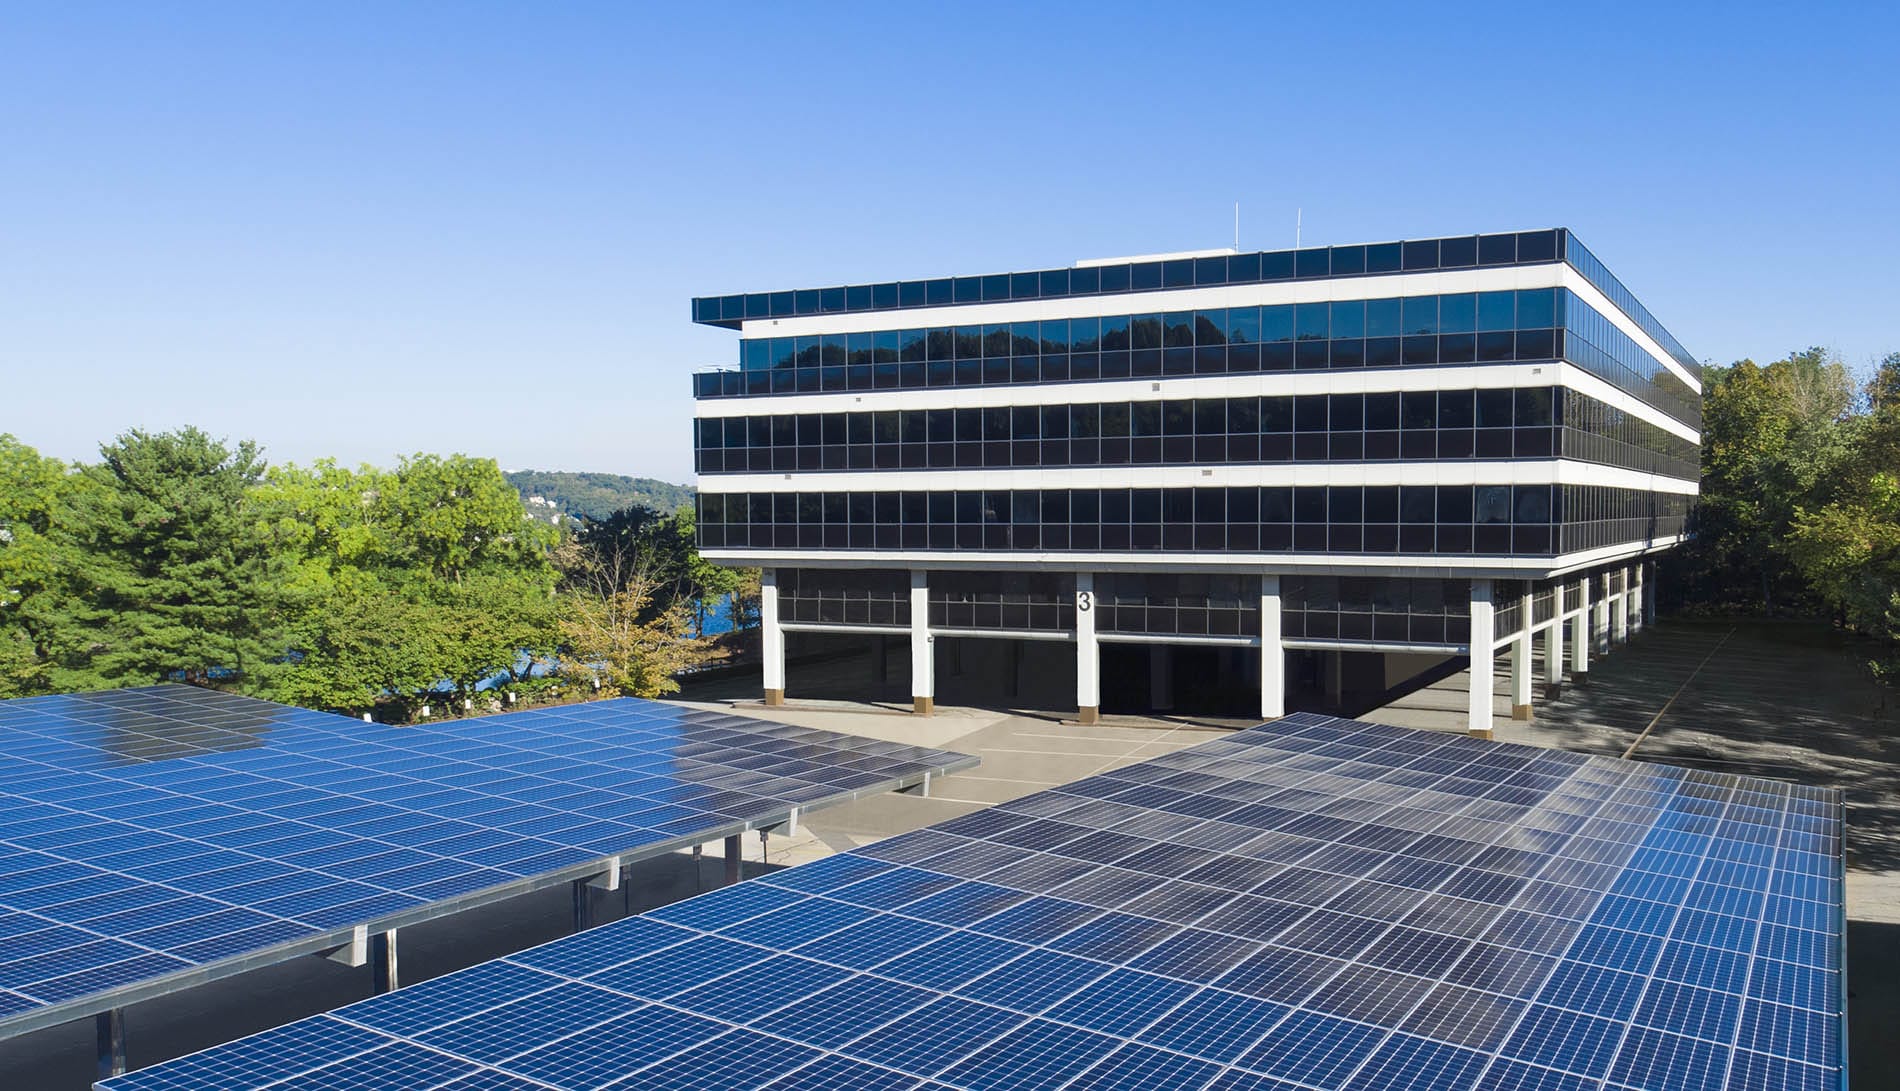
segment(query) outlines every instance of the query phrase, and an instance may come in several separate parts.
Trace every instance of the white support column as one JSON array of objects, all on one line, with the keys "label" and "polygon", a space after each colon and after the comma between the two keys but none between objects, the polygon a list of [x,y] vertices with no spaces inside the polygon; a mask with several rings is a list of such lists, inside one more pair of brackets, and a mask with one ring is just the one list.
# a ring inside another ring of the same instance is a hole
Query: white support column
[{"label": "white support column", "polygon": [[1622,590],[1618,594],[1612,615],[1613,639],[1616,644],[1628,643],[1629,635],[1629,604],[1630,600],[1629,591],[1630,582],[1629,571],[1626,567],[1620,570]]},{"label": "white support column", "polygon": [[1645,626],[1654,625],[1656,618],[1656,602],[1657,594],[1656,565],[1651,561],[1648,565],[1649,572],[1644,581],[1644,595],[1642,606]]},{"label": "white support column", "polygon": [[785,694],[785,643],[780,621],[776,568],[764,568],[761,573],[760,608],[761,630],[761,645],[764,703],[769,706],[783,705]]},{"label": "white support column", "polygon": [[1282,624],[1279,575],[1264,575],[1262,579],[1260,610],[1261,648],[1261,716],[1263,720],[1277,719],[1285,714],[1285,653],[1282,641]]},{"label": "white support column", "polygon": [[910,615],[911,685],[913,696],[913,713],[920,715],[934,714],[934,640],[929,629],[928,572],[917,568],[910,573]]},{"label": "white support column", "polygon": [[1533,584],[1526,582],[1526,592],[1521,596],[1519,613],[1521,626],[1512,645],[1511,657],[1512,719],[1523,721],[1532,720],[1533,642],[1533,596],[1530,590]]},{"label": "white support column", "polygon": [[1574,681],[1578,684],[1584,684],[1587,680],[1591,647],[1591,608],[1590,579],[1586,576],[1578,579],[1579,599],[1578,611],[1571,622],[1572,628],[1570,636],[1571,672]]},{"label": "white support column", "polygon": [[1100,658],[1096,624],[1097,613],[1092,573],[1082,572],[1075,575],[1075,614],[1077,645],[1076,677],[1077,681],[1077,718],[1080,723],[1091,724],[1098,722],[1100,709]]},{"label": "white support column", "polygon": [[1544,634],[1544,676],[1545,688],[1544,697],[1547,701],[1560,696],[1565,670],[1565,641],[1563,613],[1565,588],[1559,580],[1553,587],[1553,616]]},{"label": "white support column", "polygon": [[1471,583],[1469,616],[1470,690],[1468,714],[1468,733],[1474,736],[1488,739],[1492,737],[1492,690],[1493,686],[1492,647],[1494,639],[1494,616],[1492,600],[1492,580],[1475,578]]},{"label": "white support column", "polygon": [[1640,632],[1647,620],[1645,575],[1646,563],[1640,562],[1633,567],[1634,586],[1630,598],[1630,624],[1632,632]]},{"label": "white support column", "polygon": [[1595,604],[1595,620],[1594,624],[1596,645],[1599,654],[1607,654],[1611,647],[1611,623],[1610,574],[1606,572],[1601,575],[1601,594]]}]

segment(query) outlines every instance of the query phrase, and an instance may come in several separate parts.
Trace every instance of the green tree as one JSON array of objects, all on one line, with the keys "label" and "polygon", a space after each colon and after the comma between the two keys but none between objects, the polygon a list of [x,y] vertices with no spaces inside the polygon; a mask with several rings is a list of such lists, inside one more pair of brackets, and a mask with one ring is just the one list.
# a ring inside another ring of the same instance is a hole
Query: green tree
[{"label": "green tree", "polygon": [[[559,638],[554,570],[548,554],[561,532],[530,519],[492,460],[417,454],[389,472],[366,466],[352,472],[329,462],[281,468],[259,489],[262,536],[289,556],[287,586],[297,603],[294,644],[300,654],[282,692],[293,700],[355,710],[386,699],[419,704],[444,681],[464,700],[486,679],[503,673],[515,679],[552,660]],[[363,625],[382,625],[386,633],[354,632]]]},{"label": "green tree", "polygon": [[398,559],[420,566],[436,579],[458,584],[466,574],[486,568],[546,568],[548,551],[559,538],[559,530],[528,518],[518,493],[509,485],[493,459],[419,454],[405,459],[382,485],[375,502]]},{"label": "green tree", "polygon": [[302,627],[297,645],[298,661],[284,672],[273,695],[279,699],[315,708],[367,711],[388,700],[406,701],[433,688],[444,676],[444,655],[439,643],[441,633],[426,605],[391,591],[372,578],[347,578],[332,585],[312,603],[323,621]]},{"label": "green tree", "polygon": [[430,615],[442,653],[440,677],[451,683],[458,700],[469,700],[483,681],[502,675],[519,683],[537,666],[552,663],[560,641],[559,608],[550,580],[543,580],[539,573],[513,572],[473,575],[460,584],[436,588],[430,599]]},{"label": "green tree", "polygon": [[44,457],[9,434],[0,434],[0,698],[44,693],[52,689],[57,636],[69,604],[60,576],[67,562],[60,535],[72,492],[79,486],[76,477],[62,461]]},{"label": "green tree", "polygon": [[1865,633],[1890,640],[1900,636],[1896,606],[1900,592],[1900,479],[1889,473],[1877,473],[1850,499],[1830,503],[1813,512],[1799,513],[1788,543],[1789,554],[1810,586],[1853,627]]},{"label": "green tree", "polygon": [[1832,501],[1840,487],[1840,471],[1853,455],[1853,387],[1845,367],[1824,349],[1814,347],[1763,367],[1746,360],[1725,368],[1705,368],[1701,497],[1698,501],[1695,539],[1669,559],[1673,577],[1692,600],[1731,607],[1752,602],[1772,614],[1781,605],[1801,605],[1813,599],[1784,548],[1799,513]]},{"label": "green tree", "polygon": [[190,426],[174,433],[128,432],[101,448],[102,461],[81,471],[87,485],[73,491],[70,524],[72,590],[77,602],[68,618],[56,679],[61,689],[151,683],[179,670],[188,681],[203,683],[221,671],[233,671],[240,687],[255,688],[282,654],[272,558],[253,531],[249,495],[266,468],[256,444],[246,441],[233,448]]},{"label": "green tree", "polygon": [[670,606],[655,610],[653,603],[666,581],[655,576],[654,555],[641,552],[632,539],[600,538],[589,544],[573,543],[561,553],[564,576],[563,605],[560,625],[565,649],[563,671],[585,681],[603,693],[655,697],[678,690],[675,673],[707,660],[712,653],[707,641],[692,639],[690,602],[675,596]]},{"label": "green tree", "polygon": [[738,571],[703,560],[697,549],[695,507],[686,503],[669,516],[640,506],[622,509],[606,520],[586,524],[576,538],[583,548],[598,551],[626,550],[639,557],[638,570],[649,589],[645,615],[649,620],[684,604],[697,634],[702,634],[711,604],[739,589],[742,581]]}]

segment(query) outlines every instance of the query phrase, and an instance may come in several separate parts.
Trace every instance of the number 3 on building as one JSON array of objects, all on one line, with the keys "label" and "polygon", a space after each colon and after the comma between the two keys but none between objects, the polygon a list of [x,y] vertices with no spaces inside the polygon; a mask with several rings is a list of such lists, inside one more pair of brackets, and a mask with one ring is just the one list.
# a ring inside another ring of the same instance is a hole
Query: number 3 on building
[{"label": "number 3 on building", "polygon": [[1078,611],[1086,613],[1092,609],[1093,599],[1092,591],[1078,591],[1076,594],[1076,606]]}]

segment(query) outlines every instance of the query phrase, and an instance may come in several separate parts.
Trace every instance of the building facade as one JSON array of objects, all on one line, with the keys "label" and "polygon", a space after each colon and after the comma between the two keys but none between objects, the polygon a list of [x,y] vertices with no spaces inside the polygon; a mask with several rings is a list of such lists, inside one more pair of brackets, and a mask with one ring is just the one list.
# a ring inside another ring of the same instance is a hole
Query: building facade
[{"label": "building facade", "polygon": [[[1011,669],[1073,679],[1075,716],[1090,723],[1103,705],[1105,660],[1119,705],[1167,709],[1184,686],[1248,692],[1263,718],[1283,714],[1290,693],[1368,690],[1433,656],[1471,658],[1473,731],[1489,732],[1493,653],[1509,649],[1513,714],[1529,716],[1534,684],[1557,685],[1646,617],[1653,555],[1682,541],[1697,489],[1701,400],[1695,360],[1571,233],[1563,229],[1260,253],[1207,252],[1084,263],[1060,269],[694,299],[694,321],[740,331],[739,365],[695,374],[699,546],[713,562],[762,567],[766,700],[783,700],[787,633],[850,633],[909,642],[912,707],[931,710],[947,642],[1005,642]],[[1532,679],[1534,639],[1544,641],[1540,679]]]}]

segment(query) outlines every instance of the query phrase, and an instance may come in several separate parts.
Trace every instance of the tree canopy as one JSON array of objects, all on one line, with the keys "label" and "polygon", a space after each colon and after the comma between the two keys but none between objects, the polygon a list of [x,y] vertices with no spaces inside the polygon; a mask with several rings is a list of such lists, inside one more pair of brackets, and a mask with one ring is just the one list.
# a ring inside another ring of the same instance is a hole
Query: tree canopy
[{"label": "tree canopy", "polygon": [[[523,689],[567,684],[646,694],[666,691],[672,673],[704,658],[709,649],[687,635],[701,596],[724,594],[739,578],[698,558],[689,510],[669,516],[643,509],[623,510],[577,537],[532,518],[494,460],[418,453],[390,468],[342,466],[333,461],[268,466],[255,443],[230,444],[188,428],[168,433],[128,432],[102,447],[98,462],[71,467],[0,434],[0,696],[149,683],[172,677],[317,707],[402,715],[425,703],[471,705],[486,685]],[[606,586],[599,575],[610,569],[622,574]]]}]

